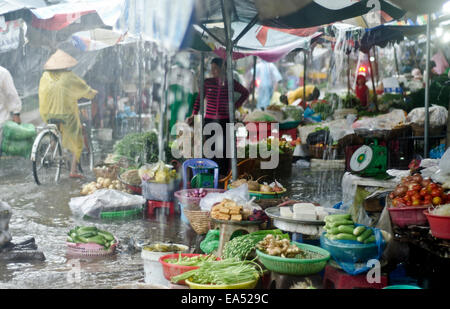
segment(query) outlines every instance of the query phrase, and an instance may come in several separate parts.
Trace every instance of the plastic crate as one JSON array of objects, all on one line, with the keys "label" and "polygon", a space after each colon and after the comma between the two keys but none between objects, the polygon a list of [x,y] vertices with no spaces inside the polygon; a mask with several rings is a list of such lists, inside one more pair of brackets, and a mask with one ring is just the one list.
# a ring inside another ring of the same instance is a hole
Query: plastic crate
[{"label": "plastic crate", "polygon": [[427,218],[423,212],[429,207],[427,206],[420,206],[418,207],[389,207],[388,210],[390,214],[391,220],[393,224],[401,228],[403,228],[412,225],[426,226],[428,223]]},{"label": "plastic crate", "polygon": [[147,182],[143,181],[141,186],[142,188],[142,194],[145,199],[155,201],[170,202],[174,201],[174,193],[179,189],[181,181],[180,179],[176,179],[167,184],[163,183]]},{"label": "plastic crate", "polygon": [[324,256],[323,257],[314,259],[305,259],[285,258],[276,256],[272,256],[264,253],[257,249],[256,252],[258,257],[261,262],[268,270],[276,272],[282,274],[295,275],[299,275],[303,276],[315,274],[321,272],[325,267],[327,263],[330,258],[330,253],[324,249],[319,247],[295,242],[291,243],[296,245],[301,249],[310,251],[318,253]]}]

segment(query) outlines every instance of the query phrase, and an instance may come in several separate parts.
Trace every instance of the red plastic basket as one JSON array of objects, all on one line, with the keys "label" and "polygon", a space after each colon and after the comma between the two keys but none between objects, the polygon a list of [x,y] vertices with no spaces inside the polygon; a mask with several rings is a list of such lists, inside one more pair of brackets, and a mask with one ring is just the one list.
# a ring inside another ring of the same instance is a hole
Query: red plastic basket
[{"label": "red plastic basket", "polygon": [[446,239],[450,239],[450,217],[448,216],[442,216],[434,215],[429,213],[428,210],[424,210],[426,211],[423,211],[424,215],[427,217],[430,227],[432,235],[437,238]]},{"label": "red plastic basket", "polygon": [[[187,196],[188,192],[192,192],[195,190],[199,190],[197,189],[185,189],[177,191],[174,194],[175,196],[181,204],[188,209],[198,209],[201,201],[202,197],[189,197]],[[222,193],[226,191],[225,189],[224,189],[203,188],[207,195],[210,193]]]},{"label": "red plastic basket", "polygon": [[[180,254],[176,253],[177,254],[170,254],[162,256],[159,260],[162,265],[163,269],[163,273],[165,277],[168,281],[170,281],[172,277],[176,276],[191,270],[197,269],[200,267],[198,266],[187,266],[167,263],[165,260],[170,259],[178,258]],[[199,256],[203,254],[200,254],[180,253],[182,257],[190,257]],[[187,285],[184,280],[180,281],[176,284]],[[219,258],[216,259],[219,260]],[[202,255],[205,256],[207,255]]]},{"label": "red plastic basket", "polygon": [[427,209],[429,206],[417,206],[413,207],[390,207],[388,208],[392,222],[395,225],[402,228],[411,225],[427,225],[428,221],[426,216],[424,215],[423,211]]}]

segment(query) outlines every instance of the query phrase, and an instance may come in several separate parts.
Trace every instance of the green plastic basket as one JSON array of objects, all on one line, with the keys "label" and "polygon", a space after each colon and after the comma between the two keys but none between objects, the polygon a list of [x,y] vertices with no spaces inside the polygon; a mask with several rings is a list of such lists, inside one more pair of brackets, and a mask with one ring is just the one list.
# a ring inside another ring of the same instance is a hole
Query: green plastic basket
[{"label": "green plastic basket", "polygon": [[407,285],[395,285],[391,286],[388,286],[382,289],[421,289],[421,288],[417,286]]},{"label": "green plastic basket", "polygon": [[301,243],[291,242],[301,249],[307,250],[318,253],[325,257],[314,259],[302,259],[284,258],[276,256],[272,256],[264,253],[257,249],[256,252],[258,257],[261,262],[268,270],[276,272],[282,274],[295,275],[299,275],[303,276],[315,274],[321,272],[325,267],[327,263],[330,258],[330,253],[327,251],[319,247]]}]

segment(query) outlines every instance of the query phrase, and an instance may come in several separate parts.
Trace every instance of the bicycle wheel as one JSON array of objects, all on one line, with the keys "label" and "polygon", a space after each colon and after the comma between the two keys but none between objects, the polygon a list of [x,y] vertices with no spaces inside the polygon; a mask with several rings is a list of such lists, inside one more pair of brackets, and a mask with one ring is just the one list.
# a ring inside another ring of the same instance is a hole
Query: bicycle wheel
[{"label": "bicycle wheel", "polygon": [[34,157],[33,164],[33,173],[35,180],[38,185],[43,185],[58,182],[60,177],[62,160],[62,149],[57,136],[53,133],[49,131],[42,135],[35,141],[35,145],[33,146],[34,152],[32,157]]},{"label": "bicycle wheel", "polygon": [[94,165],[94,151],[92,141],[88,132],[84,132],[83,134],[84,142],[84,146],[80,159],[80,163],[79,161],[78,167],[81,173],[84,173],[84,171],[93,171]]}]

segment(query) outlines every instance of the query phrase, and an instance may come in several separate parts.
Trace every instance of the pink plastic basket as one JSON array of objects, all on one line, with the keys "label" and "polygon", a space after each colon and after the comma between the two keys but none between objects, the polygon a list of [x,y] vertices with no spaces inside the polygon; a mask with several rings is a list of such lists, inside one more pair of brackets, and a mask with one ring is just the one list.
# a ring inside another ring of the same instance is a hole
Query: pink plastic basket
[{"label": "pink plastic basket", "polygon": [[67,242],[67,248],[66,252],[68,255],[89,256],[108,256],[114,254],[118,244],[118,240],[119,239],[115,238],[116,242],[107,250],[102,246],[98,244],[94,243],[71,243]]},{"label": "pink plastic basket", "polygon": [[393,207],[388,208],[392,222],[395,225],[402,228],[411,225],[419,225],[424,226],[428,225],[427,218],[423,212],[424,210],[428,209],[428,206],[421,206],[419,207],[403,207],[391,208]]},{"label": "pink plastic basket", "polygon": [[427,209],[424,213],[427,217],[429,222],[432,235],[437,238],[446,239],[450,239],[450,217],[446,216],[440,216],[432,214],[431,215]]},{"label": "pink plastic basket", "polygon": [[[192,192],[197,189],[183,189],[185,190],[180,190],[175,192],[175,196],[181,204],[188,209],[195,209],[199,208],[201,197],[187,197],[187,192]],[[222,189],[204,188],[203,189],[207,195],[210,193],[222,193],[226,191],[227,190]]]}]

